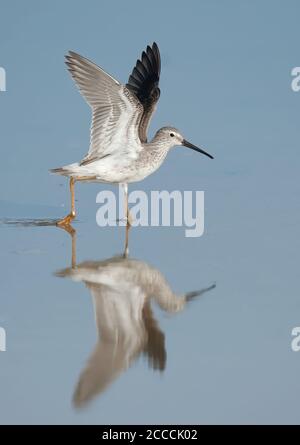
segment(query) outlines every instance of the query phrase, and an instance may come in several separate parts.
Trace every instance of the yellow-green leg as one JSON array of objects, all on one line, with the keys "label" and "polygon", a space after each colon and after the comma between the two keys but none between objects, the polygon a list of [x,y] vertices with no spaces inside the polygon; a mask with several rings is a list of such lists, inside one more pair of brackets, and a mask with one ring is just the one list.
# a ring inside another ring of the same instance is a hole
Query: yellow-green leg
[{"label": "yellow-green leg", "polygon": [[125,206],[126,216],[127,226],[131,226],[133,221],[133,219],[130,213],[128,203],[128,184],[123,184],[124,192]]},{"label": "yellow-green leg", "polygon": [[69,226],[73,220],[76,216],[75,207],[75,180],[74,178],[70,178],[70,184],[71,204],[71,210],[69,214],[65,217],[57,222],[57,225],[60,226]]},{"label": "yellow-green leg", "polygon": [[126,234],[125,243],[124,256],[126,259],[129,255],[129,233],[133,220],[129,210],[128,201],[128,184],[123,184],[124,191],[125,207],[127,224],[126,225]]}]

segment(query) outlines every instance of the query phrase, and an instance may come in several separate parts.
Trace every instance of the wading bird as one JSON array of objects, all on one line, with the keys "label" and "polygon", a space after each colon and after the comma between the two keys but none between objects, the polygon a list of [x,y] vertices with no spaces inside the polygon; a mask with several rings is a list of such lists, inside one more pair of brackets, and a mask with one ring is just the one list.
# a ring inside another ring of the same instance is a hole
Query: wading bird
[{"label": "wading bird", "polygon": [[72,51],[66,56],[66,63],[71,74],[81,93],[92,109],[92,122],[89,152],[81,161],[58,168],[52,169],[50,172],[70,177],[71,211],[67,216],[56,223],[60,226],[68,226],[76,216],[74,186],[76,181],[84,181],[123,184],[125,193],[127,224],[130,225],[130,216],[128,208],[128,183],[142,180],[160,167],[170,149],[175,146],[183,145],[207,156],[213,158],[210,154],[190,143],[183,137],[179,130],[173,127],[164,127],[158,130],[153,139],[148,142],[147,137],[147,132],[150,120],[154,112],[160,95],[159,82],[161,67],[160,53],[157,44],[153,43],[152,47],[148,46],[138,61],[130,76],[127,84],[123,85],[91,61]]}]

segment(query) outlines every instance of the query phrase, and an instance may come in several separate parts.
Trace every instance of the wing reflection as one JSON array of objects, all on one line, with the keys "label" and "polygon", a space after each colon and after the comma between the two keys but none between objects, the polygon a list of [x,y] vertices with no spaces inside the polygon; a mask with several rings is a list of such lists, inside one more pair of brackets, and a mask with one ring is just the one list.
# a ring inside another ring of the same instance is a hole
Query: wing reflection
[{"label": "wing reflection", "polygon": [[67,277],[77,282],[83,282],[91,293],[93,302],[98,338],[97,343],[86,365],[81,374],[74,393],[73,402],[76,407],[80,407],[84,405],[98,394],[102,393],[120,374],[130,367],[140,355],[146,356],[150,368],[161,371],[165,370],[166,362],[165,336],[154,316],[151,305],[151,300],[155,301],[162,310],[171,313],[182,311],[187,303],[193,298],[213,289],[215,285],[201,290],[177,296],[172,290],[163,275],[155,268],[142,261],[121,256],[99,261],[86,261],[77,265],[75,256],[76,252],[76,232],[72,234],[72,266],[56,273],[60,277]]}]

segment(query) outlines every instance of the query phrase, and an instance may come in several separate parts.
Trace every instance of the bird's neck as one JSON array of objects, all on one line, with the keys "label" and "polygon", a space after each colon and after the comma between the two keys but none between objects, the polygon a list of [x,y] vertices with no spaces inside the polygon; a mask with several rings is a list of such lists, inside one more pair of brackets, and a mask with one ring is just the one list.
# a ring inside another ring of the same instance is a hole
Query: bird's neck
[{"label": "bird's neck", "polygon": [[169,143],[171,142],[166,139],[162,139],[159,135],[156,134],[153,138],[149,143],[150,144],[161,149],[161,148],[168,149],[173,145]]},{"label": "bird's neck", "polygon": [[145,143],[146,148],[154,151],[165,153],[167,153],[172,146],[173,145],[169,143],[169,141],[160,138],[159,136],[155,135],[151,141],[146,144]]}]

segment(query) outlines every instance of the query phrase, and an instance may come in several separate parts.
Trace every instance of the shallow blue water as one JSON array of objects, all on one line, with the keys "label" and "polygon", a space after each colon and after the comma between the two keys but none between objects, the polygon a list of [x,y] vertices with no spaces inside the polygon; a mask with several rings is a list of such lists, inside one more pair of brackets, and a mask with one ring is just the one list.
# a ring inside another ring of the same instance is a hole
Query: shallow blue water
[{"label": "shallow blue water", "polygon": [[[0,93],[1,130],[0,203],[0,326],[6,330],[6,352],[0,352],[0,423],[7,423],[298,423],[300,353],[291,350],[292,328],[300,326],[299,261],[300,242],[299,121],[300,94],[291,90],[291,69],[300,64],[298,38],[299,2],[291,0],[284,7],[280,1],[226,2],[191,2],[190,8],[176,2],[153,5],[157,25],[154,33],[152,16],[146,21],[138,1],[125,6],[119,1],[117,17],[113,5],[90,1],[88,7],[80,1],[53,2],[44,5],[32,0],[16,7],[5,1],[0,16],[1,66],[6,67],[8,91]],[[72,237],[54,226],[28,224],[28,220],[52,221],[67,212],[69,199],[65,179],[49,175],[47,170],[80,159],[87,151],[90,113],[65,71],[62,55],[71,48],[91,58],[124,82],[140,51],[152,40],[157,40],[162,50],[163,67],[161,83],[162,97],[150,131],[166,124],[178,125],[188,139],[215,155],[214,161],[182,148],[172,150],[160,170],[141,183],[131,186],[129,190],[205,191],[205,232],[201,238],[186,238],[183,227],[132,228],[130,235],[130,264],[111,259],[123,253],[125,236],[124,227],[99,228],[96,223],[96,195],[104,187],[80,184],[76,187],[78,219],[74,225],[73,258],[76,250],[77,273],[85,260],[85,270],[75,280],[61,275],[72,263]],[[178,297],[190,292],[208,289],[172,314],[157,300],[158,290],[152,292],[151,307],[140,296],[135,268],[139,270],[138,278],[149,286],[152,274]],[[107,320],[114,320],[114,329],[107,329]],[[122,317],[124,313],[131,322],[126,324]],[[94,312],[95,307],[99,309],[97,321]],[[105,334],[98,336],[99,326]]]},{"label": "shallow blue water", "polygon": [[[146,267],[150,265],[162,274],[177,295],[209,287],[215,283],[216,287],[191,301],[180,311],[171,315],[152,299],[153,319],[165,339],[158,340],[158,353],[163,350],[163,370],[153,370],[147,354],[138,349],[132,359],[133,338],[141,336],[141,330],[133,328],[121,355],[123,363],[109,359],[103,349],[97,356],[83,382],[83,403],[76,403],[76,388],[98,341],[91,288],[83,282],[84,274],[76,281],[55,276],[57,272],[72,265],[72,236],[57,227],[24,227],[17,225],[1,225],[1,281],[2,285],[0,325],[5,328],[7,336],[7,351],[1,353],[1,423],[167,423],[298,422],[297,407],[299,356],[291,350],[291,329],[299,324],[298,306],[299,302],[296,259],[298,254],[294,236],[295,226],[281,219],[286,240],[278,241],[271,224],[261,237],[248,204],[238,216],[236,224],[228,225],[225,218],[215,218],[212,204],[207,206],[208,227],[203,237],[197,239],[185,238],[182,228],[132,228],[130,235],[130,256]],[[99,228],[83,214],[80,221],[74,226],[77,230],[73,254],[76,249],[76,265],[88,260],[102,263],[123,252],[125,228]],[[118,282],[124,305],[132,296],[133,283],[123,278]],[[112,299],[112,295],[101,288],[94,298]],[[107,362],[106,374],[113,376],[112,381],[104,385],[102,369]],[[227,205],[238,199],[238,193],[231,192]],[[112,350],[117,345],[109,338]],[[209,201],[214,202],[213,189]]]}]

